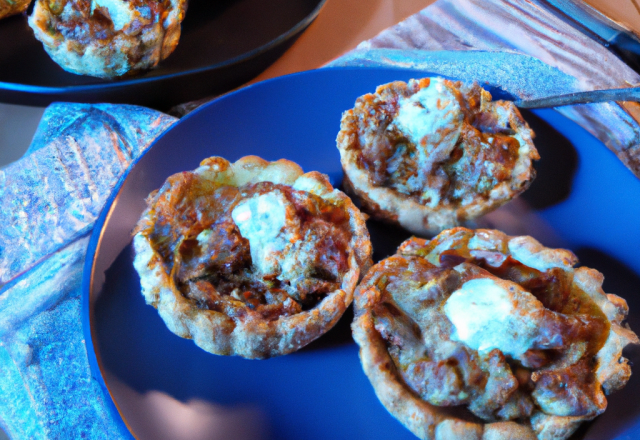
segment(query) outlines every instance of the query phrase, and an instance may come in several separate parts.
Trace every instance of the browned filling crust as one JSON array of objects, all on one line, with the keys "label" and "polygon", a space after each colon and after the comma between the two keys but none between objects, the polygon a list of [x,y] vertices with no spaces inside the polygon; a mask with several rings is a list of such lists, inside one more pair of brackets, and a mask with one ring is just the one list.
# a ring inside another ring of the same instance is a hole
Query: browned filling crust
[{"label": "browned filling crust", "polygon": [[[637,335],[620,325],[627,313],[626,303],[619,297],[601,292],[602,275],[590,268],[571,269],[577,261],[569,251],[544,249],[530,237],[508,237],[497,231],[457,228],[445,231],[430,241],[413,238],[401,245],[397,254],[373,266],[356,291],[354,335],[360,345],[364,369],[388,410],[420,436],[433,431],[436,427],[416,427],[414,419],[420,401],[441,407],[464,406],[478,419],[466,417],[473,427],[478,423],[515,422],[528,428],[540,438],[566,438],[576,429],[578,422],[591,419],[606,410],[606,394],[625,386],[631,373],[627,360],[621,356],[622,347],[629,343],[638,343]],[[402,403],[395,385],[380,380],[389,373],[409,391],[409,402]],[[422,409],[439,424],[450,416],[443,415],[433,418],[434,409]],[[482,321],[472,315],[478,311],[487,312],[491,317]],[[533,254],[540,264],[524,265]],[[489,285],[482,292],[466,286]],[[466,299],[456,304],[451,300],[457,295]],[[386,355],[392,361],[393,367],[384,366]],[[376,344],[383,344],[385,354],[376,349]],[[508,298],[495,302],[490,295]],[[512,320],[504,319],[504,314],[516,315]],[[497,294],[486,290],[497,289]]]},{"label": "browned filling crust", "polygon": [[[238,187],[217,184],[200,179],[191,172],[184,172],[170,177],[160,190],[149,197],[147,214],[134,232],[148,236],[153,247],[159,254],[174,277],[178,290],[198,308],[216,311],[237,319],[248,319],[256,314],[269,321],[295,314],[313,307],[329,293],[341,288],[342,277],[348,269],[349,219],[343,210],[308,192],[294,190],[290,186],[268,182],[248,184]],[[232,212],[240,203],[264,194],[276,194],[285,198],[291,204],[296,225],[289,240],[301,243],[283,258],[282,264],[271,267],[269,271],[260,270],[253,264],[249,240],[242,236],[239,228],[232,217]]]},{"label": "browned filling crust", "polygon": [[[486,420],[508,420],[530,417],[534,407],[532,393],[556,406],[564,406],[563,415],[594,416],[604,409],[604,396],[596,382],[595,372],[590,366],[608,336],[609,324],[601,310],[580,292],[569,290],[570,282],[560,268],[543,274],[510,258],[487,262],[494,255],[472,255],[464,247],[440,256],[440,268],[417,256],[396,256],[387,260],[376,282],[381,291],[382,301],[375,307],[376,328],[387,342],[389,351],[403,379],[425,400],[435,405],[445,406],[466,404],[474,414]],[[535,295],[548,309],[559,313],[543,317],[549,338],[539,342],[519,359],[506,358],[497,348],[483,354],[449,338],[451,327],[442,309],[449,295],[467,281],[491,275],[517,283]],[[400,306],[415,301],[413,286],[432,284],[422,303],[420,310]],[[429,316],[430,328],[421,329],[417,322],[426,322],[425,315]],[[446,266],[461,264],[460,260],[467,263],[457,271]],[[441,348],[446,343],[446,354]]]},{"label": "browned filling crust", "polygon": [[364,217],[346,195],[333,188],[326,176],[315,171],[304,173],[297,164],[283,159],[271,163],[256,156],[246,156],[233,163],[219,157],[206,158],[194,172],[184,172],[169,177],[161,189],[150,194],[133,236],[135,255],[133,265],[140,276],[141,292],[147,303],[155,307],[170,331],[183,338],[193,339],[194,343],[210,353],[260,359],[292,353],[315,340],[335,325],[351,302],[358,279],[371,265],[371,245]]},{"label": "browned filling crust", "polygon": [[[465,86],[460,82],[444,81],[459,103],[463,116],[461,133],[453,150],[427,171],[425,181],[419,176],[421,165],[419,159],[418,147],[393,122],[399,108],[399,99],[409,97],[428,85],[431,79],[426,78],[413,83],[395,82],[378,88],[375,95],[369,94],[359,97],[354,111],[359,132],[366,133],[371,124],[377,128],[374,132],[362,137],[355,147],[360,149],[361,165],[371,173],[373,185],[391,187],[424,204],[432,201],[430,196],[424,198],[425,188],[438,188],[444,203],[455,203],[460,201],[469,193],[485,194],[499,183],[510,178],[518,157],[520,144],[513,136],[516,131],[505,121],[499,119],[498,112],[481,112],[482,93],[486,93],[476,82],[471,86]],[[454,126],[444,127],[439,136],[445,138],[459,127]],[[500,107],[510,106],[511,102],[494,103]],[[409,181],[417,178],[422,180],[416,184]]]},{"label": "browned filling crust", "polygon": [[45,49],[56,63],[69,72],[103,78],[115,78],[153,68],[172,53],[179,41],[182,21],[186,12],[187,0],[36,0],[33,11],[29,17],[29,25],[33,29],[35,37],[42,42]]},{"label": "browned filling crust", "polygon": [[67,40],[74,41],[79,45],[84,46],[98,40],[106,45],[120,32],[129,36],[135,36],[142,33],[143,29],[152,27],[166,18],[168,12],[173,6],[169,0],[129,0],[128,4],[136,10],[135,17],[125,28],[116,31],[108,10],[104,7],[96,7],[92,10],[92,0],[50,0],[42,3],[43,7],[50,12],[48,31],[52,36],[58,34],[62,36]]},{"label": "browned filling crust", "polygon": [[26,10],[29,6],[30,0],[0,0],[0,18],[3,18],[12,15],[20,13]]},{"label": "browned filling crust", "polygon": [[525,190],[536,176],[530,162],[540,159],[532,141],[534,134],[511,101],[492,101],[491,95],[476,83],[469,85],[440,78],[425,78],[406,82],[398,81],[379,86],[374,94],[366,94],[357,99],[354,107],[343,114],[337,141],[345,174],[345,187],[360,199],[364,210],[379,219],[396,222],[415,233],[432,233],[457,225],[462,221],[475,218],[505,203]]}]

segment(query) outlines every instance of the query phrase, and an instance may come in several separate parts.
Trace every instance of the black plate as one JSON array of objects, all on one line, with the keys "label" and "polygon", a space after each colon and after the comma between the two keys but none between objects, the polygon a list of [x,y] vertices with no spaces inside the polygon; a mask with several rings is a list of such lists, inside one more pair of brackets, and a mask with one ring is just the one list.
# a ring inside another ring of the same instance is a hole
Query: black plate
[{"label": "black plate", "polygon": [[256,76],[277,59],[317,16],[326,0],[191,0],[182,27],[182,36],[176,50],[155,69],[141,75],[121,80],[105,80],[66,72],[49,57],[40,42],[36,40],[23,15],[11,17],[0,21],[0,102],[43,106],[55,101],[92,102],[111,102],[137,104],[165,110],[177,104],[225,92],[246,82]]},{"label": "black plate", "polygon": [[[140,292],[140,281],[132,265],[131,231],[145,206],[144,198],[174,172],[195,169],[203,158],[217,154],[232,161],[253,153],[271,161],[284,157],[300,164],[305,171],[317,170],[328,174],[334,184],[340,184],[342,171],[335,143],[342,111],[352,107],[357,96],[373,91],[378,84],[428,75],[424,72],[384,69],[326,69],[272,79],[228,94],[191,113],[170,128],[131,168],[118,184],[96,224],[87,252],[83,284],[83,323],[91,369],[120,410],[113,415],[118,424],[124,419],[141,439],[196,438],[189,429],[197,425],[211,429],[207,439],[324,440],[329,439],[410,440],[416,438],[389,415],[377,399],[358,361],[358,348],[352,340],[349,326],[352,316],[350,309],[332,331],[296,353],[263,361],[211,355],[169,331],[154,308],[146,304]],[[629,322],[633,330],[640,331],[640,271],[638,221],[640,214],[640,182],[602,143],[553,109],[522,112],[537,134],[535,142],[543,159],[535,165],[539,175],[525,195],[492,214],[494,225],[512,235],[530,234],[549,247],[565,247],[575,251],[583,264],[601,270],[606,277],[604,289],[627,299],[630,309]],[[585,426],[572,439],[594,440],[640,438],[640,374],[636,371],[625,389],[608,397],[609,410]],[[402,230],[368,221],[376,261],[388,255],[409,235]],[[627,355],[640,369],[640,349],[631,350]]]}]

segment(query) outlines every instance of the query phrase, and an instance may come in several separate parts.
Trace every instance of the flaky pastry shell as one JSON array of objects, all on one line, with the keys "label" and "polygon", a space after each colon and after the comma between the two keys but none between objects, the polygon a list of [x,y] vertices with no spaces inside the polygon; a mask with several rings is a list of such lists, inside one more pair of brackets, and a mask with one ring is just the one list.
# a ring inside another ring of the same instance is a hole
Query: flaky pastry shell
[{"label": "flaky pastry shell", "polygon": [[[529,236],[511,237],[498,231],[455,228],[443,232],[432,240],[412,238],[402,244],[395,255],[373,266],[356,290],[354,302],[355,318],[352,327],[364,370],[381,402],[391,414],[421,439],[567,439],[581,423],[605,411],[607,394],[622,388],[632,372],[621,351],[627,344],[639,342],[637,336],[622,324],[629,310],[623,298],[602,291],[603,274],[585,267],[573,268],[578,259],[568,250],[546,248]],[[490,311],[491,319],[507,323],[494,326],[477,318],[478,310]],[[468,283],[481,284],[495,290],[473,291]],[[510,300],[492,301],[496,290]],[[465,298],[454,307],[450,301]],[[524,286],[536,294],[525,293]],[[516,306],[507,313],[511,303]]]},{"label": "flaky pastry shell", "polygon": [[376,219],[399,224],[416,235],[434,234],[498,208],[527,189],[535,177],[532,161],[540,158],[532,141],[534,134],[513,103],[505,101],[492,101],[491,94],[476,84],[470,85],[435,77],[406,82],[398,81],[376,87],[375,93],[363,95],[357,99],[354,108],[343,113],[337,143],[345,175],[344,190],[358,199],[363,210]]},{"label": "flaky pastry shell", "polygon": [[[318,172],[304,173],[299,166],[288,160],[269,162],[255,156],[246,156],[233,163],[219,157],[206,158],[195,171],[176,174],[168,179],[160,190],[149,195],[147,208],[134,231],[135,267],[141,278],[142,293],[147,303],[155,307],[170,330],[178,336],[193,339],[198,346],[211,353],[249,358],[267,358],[295,351],[322,335],[335,324],[352,301],[358,279],[371,265],[371,245],[363,216],[347,196],[332,187],[325,175]],[[323,228],[316,234],[310,227],[290,237],[284,225],[273,226],[261,221],[259,215],[277,217],[277,212],[285,212],[287,221],[301,216]],[[197,261],[220,258],[222,262],[192,265],[193,275],[182,276],[190,250],[182,250],[185,242],[204,244],[211,235],[217,238],[208,244],[210,255]],[[208,208],[193,210],[185,205],[202,202],[215,197],[219,199],[227,198],[222,213],[208,212]],[[158,212],[162,209],[180,219],[193,218],[194,226],[179,219],[180,225],[167,229],[166,224],[175,220]],[[298,298],[296,288],[304,290],[309,285],[331,290],[318,297],[313,288]],[[170,253],[162,249],[167,238],[179,243]],[[258,232],[246,228],[252,214],[256,217]],[[335,279],[329,273],[338,264],[346,265]],[[266,205],[269,200],[285,200],[284,208]],[[270,234],[274,237],[271,243],[259,242]],[[320,206],[323,212],[312,214],[313,206]],[[291,205],[285,198],[301,201],[298,205]],[[310,272],[303,264],[318,266]],[[347,237],[342,245],[336,244],[341,237]],[[240,236],[238,223],[245,228]],[[285,272],[294,274],[285,280]],[[197,190],[199,199],[192,194]]]},{"label": "flaky pastry shell", "polygon": [[33,30],[36,38],[42,42],[45,49],[54,61],[69,72],[103,78],[114,78],[152,68],[171,54],[177,45],[180,37],[181,26],[187,7],[187,0],[36,0],[34,9],[29,18],[29,25]]},{"label": "flaky pastry shell", "polygon": [[17,14],[27,10],[31,0],[0,0],[0,19],[6,17]]}]

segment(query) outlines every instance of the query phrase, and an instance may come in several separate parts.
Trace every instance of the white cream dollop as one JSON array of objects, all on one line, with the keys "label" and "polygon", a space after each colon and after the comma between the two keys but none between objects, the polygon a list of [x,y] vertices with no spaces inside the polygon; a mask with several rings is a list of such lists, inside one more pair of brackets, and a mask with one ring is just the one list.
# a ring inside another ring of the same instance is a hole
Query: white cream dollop
[{"label": "white cream dollop", "polygon": [[253,264],[263,275],[279,274],[282,255],[292,246],[292,231],[298,230],[294,208],[282,193],[276,192],[271,192],[254,196],[239,203],[233,210],[231,214],[243,237],[249,240],[251,256]]},{"label": "white cream dollop", "polygon": [[478,278],[467,281],[457,290],[453,292],[444,305],[445,314],[455,327],[452,339],[457,340],[478,351],[488,351],[498,348],[503,354],[517,358],[533,347],[539,334],[544,314],[544,306],[539,300],[516,284],[508,281],[498,281],[491,278]]},{"label": "white cream dollop", "polygon": [[460,135],[463,116],[458,100],[450,88],[446,86],[442,78],[432,78],[429,85],[407,98],[400,98],[399,103],[399,109],[394,122],[395,126],[411,140],[418,147],[422,146],[429,153],[438,147],[451,150],[457,142]]},{"label": "white cream dollop", "polygon": [[422,190],[422,198],[428,206],[435,207],[440,203],[441,193],[441,187],[447,182],[430,182],[434,187],[426,186],[433,169],[440,163],[448,159],[457,144],[461,134],[464,117],[458,100],[452,88],[448,86],[442,78],[432,78],[429,85],[407,98],[401,97],[398,101],[398,110],[390,129],[396,129],[405,135],[416,148],[407,148],[400,143],[389,161],[389,171],[392,175],[406,163],[415,161],[416,174],[408,177],[406,183],[398,185],[398,190],[408,194]]}]

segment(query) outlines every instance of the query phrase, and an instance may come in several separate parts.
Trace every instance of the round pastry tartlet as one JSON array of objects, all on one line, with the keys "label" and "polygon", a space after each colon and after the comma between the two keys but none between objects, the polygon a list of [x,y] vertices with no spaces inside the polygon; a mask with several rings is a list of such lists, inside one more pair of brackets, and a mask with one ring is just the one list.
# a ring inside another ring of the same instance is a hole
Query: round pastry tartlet
[{"label": "round pastry tartlet", "polygon": [[622,388],[631,376],[630,366],[621,351],[628,343],[639,343],[637,336],[622,324],[629,310],[623,298],[602,291],[603,274],[585,267],[573,268],[578,259],[568,250],[546,248],[529,236],[510,237],[498,231],[456,228],[445,231],[430,241],[413,237],[403,243],[396,254],[372,267],[356,290],[354,302],[355,318],[352,327],[364,370],[384,407],[421,439],[564,439],[570,436],[581,422],[592,419],[604,411],[607,403],[605,395]]},{"label": "round pastry tartlet", "polygon": [[0,0],[0,19],[6,17],[17,14],[27,10],[31,0]]},{"label": "round pastry tartlet", "polygon": [[352,301],[358,279],[371,265],[371,245],[363,216],[347,196],[331,186],[326,176],[317,172],[304,173],[299,166],[287,160],[269,162],[254,156],[246,156],[233,164],[220,157],[207,158],[197,170],[171,175],[159,190],[149,195],[146,208],[134,231],[135,267],[140,276],[143,295],[147,303],[155,307],[170,330],[178,336],[189,338],[206,351],[223,355],[237,355],[249,358],[267,358],[295,351],[322,335],[335,324]]},{"label": "round pastry tartlet", "polygon": [[181,25],[187,6],[187,0],[36,0],[35,7],[29,19],[29,24],[33,30],[37,39],[43,43],[45,49],[56,63],[69,72],[103,78],[112,78],[152,68],[171,54],[177,45],[180,37]]},{"label": "round pastry tartlet", "polygon": [[528,188],[535,176],[532,161],[540,158],[532,141],[533,133],[513,103],[505,101],[492,101],[489,93],[475,83],[471,86],[437,77],[403,82],[399,81],[379,86],[374,94],[367,94],[358,98],[354,108],[343,114],[337,142],[345,175],[344,188],[359,199],[363,210],[378,219],[399,224],[415,234],[432,234],[477,217],[502,205]]}]

